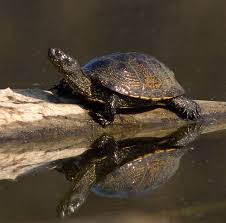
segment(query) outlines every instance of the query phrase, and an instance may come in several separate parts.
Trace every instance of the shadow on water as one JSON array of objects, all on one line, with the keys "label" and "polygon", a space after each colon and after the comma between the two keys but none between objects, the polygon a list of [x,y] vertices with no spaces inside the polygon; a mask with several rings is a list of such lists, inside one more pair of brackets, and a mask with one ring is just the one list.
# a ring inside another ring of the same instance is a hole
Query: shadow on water
[{"label": "shadow on water", "polygon": [[126,198],[136,196],[140,196],[149,193],[159,187],[170,179],[175,173],[179,167],[181,157],[185,154],[188,149],[190,144],[200,135],[201,124],[191,124],[178,130],[170,135],[162,137],[144,137],[129,139],[117,140],[113,137],[109,135],[103,135],[96,140],[91,146],[92,149],[79,156],[73,158],[69,158],[55,162],[56,170],[64,174],[71,183],[71,188],[65,195],[64,199],[58,205],[57,211],[60,216],[70,215],[79,209],[86,201],[90,191],[102,196],[112,198],[116,197],[121,198]]}]

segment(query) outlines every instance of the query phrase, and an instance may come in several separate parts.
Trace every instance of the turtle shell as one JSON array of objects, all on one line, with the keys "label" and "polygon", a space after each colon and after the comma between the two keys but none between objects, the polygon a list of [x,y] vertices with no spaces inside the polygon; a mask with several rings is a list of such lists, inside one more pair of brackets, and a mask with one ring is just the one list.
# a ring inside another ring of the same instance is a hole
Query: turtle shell
[{"label": "turtle shell", "polygon": [[174,175],[179,166],[180,160],[181,158],[187,150],[185,149],[177,149],[179,150],[160,151],[156,153],[151,153],[127,163],[116,169],[112,172],[108,174],[105,178],[96,184],[92,187],[92,191],[97,194],[101,196],[108,197],[129,197],[138,196],[154,190],[166,182],[170,178]]},{"label": "turtle shell", "polygon": [[175,97],[184,94],[184,90],[177,81],[173,72],[166,66],[150,55],[139,53],[133,52],[128,53],[116,53],[93,59],[89,62],[82,68],[85,75],[86,75],[93,81],[105,87],[123,95],[144,99],[154,99],[158,100],[161,99],[165,99]]}]

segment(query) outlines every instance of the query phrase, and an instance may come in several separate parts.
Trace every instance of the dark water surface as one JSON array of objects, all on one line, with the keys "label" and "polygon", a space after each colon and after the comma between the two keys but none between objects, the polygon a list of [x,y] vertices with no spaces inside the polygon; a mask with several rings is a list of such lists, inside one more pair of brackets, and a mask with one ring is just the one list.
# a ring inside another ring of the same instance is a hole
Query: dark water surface
[{"label": "dark water surface", "polygon": [[[48,88],[61,78],[49,64],[46,58],[48,47],[58,47],[70,52],[83,64],[93,57],[116,51],[137,51],[149,53],[165,63],[175,72],[178,79],[190,96],[201,99],[210,99],[226,101],[226,15],[225,11],[226,2],[222,0],[174,0],[170,1],[162,0],[125,0],[121,1],[111,0],[105,1],[101,0],[53,1],[44,0],[38,1],[7,1],[0,0],[0,24],[1,28],[0,43],[0,87],[27,88],[38,86],[42,88]],[[156,189],[142,197],[123,199],[100,197],[94,193],[90,194],[86,202],[75,215],[64,220],[56,219],[56,205],[70,185],[63,175],[54,170],[21,177],[15,182],[0,181],[0,222],[8,223],[19,222],[74,222],[154,222],[158,223],[197,222],[226,222],[226,167],[225,161],[226,151],[226,131],[204,135],[193,143],[194,150],[189,150],[181,159],[180,166],[172,177],[165,183]]]},{"label": "dark water surface", "polygon": [[[119,222],[123,221],[128,222],[164,222],[225,222],[226,216],[225,210],[226,202],[225,155],[226,157],[225,144],[222,139],[226,136],[226,131],[215,134],[210,134],[200,137],[199,140],[192,144],[193,150],[189,149],[183,156],[180,161],[180,165],[169,179],[158,187],[140,196],[129,198],[110,198],[99,196],[95,193],[91,192],[86,202],[74,215],[61,221],[71,222]],[[1,222],[54,222],[57,220],[56,207],[69,187],[69,183],[62,174],[54,170],[44,172],[21,177],[15,182],[2,181],[0,185],[0,194],[1,198],[0,203],[0,216]]]}]

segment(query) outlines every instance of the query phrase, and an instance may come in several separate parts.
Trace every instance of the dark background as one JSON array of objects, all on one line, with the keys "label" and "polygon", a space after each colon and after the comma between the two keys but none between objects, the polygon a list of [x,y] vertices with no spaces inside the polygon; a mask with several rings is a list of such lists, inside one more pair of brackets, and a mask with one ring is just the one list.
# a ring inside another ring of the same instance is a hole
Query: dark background
[{"label": "dark background", "polygon": [[[35,1],[29,0],[7,1],[0,0],[0,88],[31,88],[35,87],[48,88],[57,82],[61,78],[47,60],[47,48],[52,47],[57,47],[69,52],[83,64],[94,57],[117,51],[137,51],[149,53],[165,63],[175,72],[178,79],[190,96],[201,99],[226,100],[226,52],[226,1],[222,0],[97,0],[43,0]],[[225,165],[225,132],[203,137],[194,144],[195,150],[186,154],[182,159],[180,168],[170,181],[146,197],[132,200],[111,200],[91,194],[89,200],[73,218],[65,220],[69,222],[95,222],[98,218],[105,222],[153,222],[157,223],[202,222],[226,222],[224,198],[226,194]],[[58,222],[55,217],[55,210],[57,202],[62,196],[68,185],[63,176],[52,171],[33,176],[23,176],[15,182],[0,181],[0,222]],[[183,208],[197,205],[203,208],[187,213],[183,212]],[[223,208],[216,208],[223,202]]]},{"label": "dark background", "polygon": [[38,85],[43,88],[47,88],[58,81],[59,76],[47,61],[47,48],[52,47],[57,47],[69,52],[83,64],[93,57],[117,51],[139,51],[151,54],[168,65],[176,73],[177,78],[191,96],[203,99],[214,99],[222,100],[226,99],[225,85],[226,79],[226,56],[225,52],[226,46],[226,2],[222,0],[174,0],[170,1],[166,0],[106,0],[91,0],[61,1],[57,0],[51,1],[45,0],[37,1],[21,0],[19,1],[0,1],[0,25],[1,29],[0,42],[0,87],[27,88]]}]

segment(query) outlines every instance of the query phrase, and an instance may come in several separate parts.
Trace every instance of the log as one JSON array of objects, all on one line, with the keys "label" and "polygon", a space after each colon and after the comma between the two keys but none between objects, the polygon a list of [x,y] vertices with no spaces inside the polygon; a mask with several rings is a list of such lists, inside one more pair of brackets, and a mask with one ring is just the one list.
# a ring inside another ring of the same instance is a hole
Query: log
[{"label": "log", "polygon": [[[51,92],[38,89],[20,89],[14,90],[7,88],[0,91],[0,179],[15,179],[22,174],[27,173],[32,170],[56,160],[79,155],[90,148],[90,144],[98,137],[105,133],[110,134],[117,139],[121,139],[137,137],[152,137],[150,136],[160,137],[168,134],[174,131],[179,127],[190,123],[180,119],[173,113],[164,109],[157,109],[141,113],[125,114],[118,114],[114,124],[106,128],[103,128],[92,120],[87,110],[80,105],[76,104],[74,100],[55,96]],[[202,112],[202,134],[219,130],[226,129],[226,102],[207,101],[197,100],[196,102],[200,105]]]},{"label": "log", "polygon": [[[107,128],[103,128],[92,119],[87,110],[80,105],[76,104],[74,100],[55,96],[51,92],[38,89],[27,89],[13,90],[9,88],[0,91],[0,140],[2,141],[16,139],[31,139],[31,137],[49,138],[50,137],[60,135],[76,134],[78,135],[93,132],[112,132],[119,131],[122,129],[134,127],[138,128],[142,128],[145,126],[150,126],[153,128],[161,126],[180,126],[186,124],[187,122],[179,118],[173,113],[165,109],[157,109],[141,113],[125,114],[117,115],[115,123]],[[204,121],[209,123],[217,119],[225,117],[226,111],[226,102],[207,101],[197,100],[202,110],[202,114]]]}]

